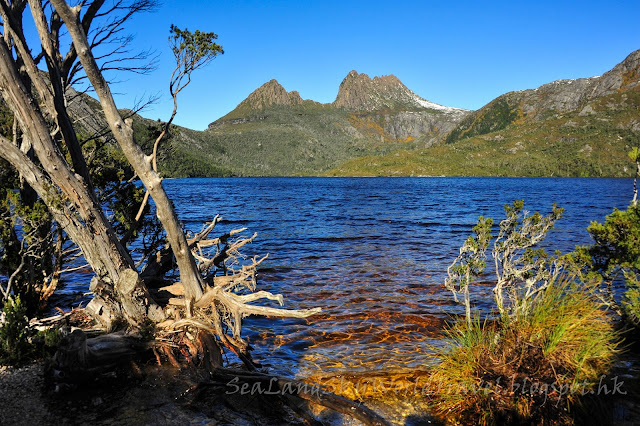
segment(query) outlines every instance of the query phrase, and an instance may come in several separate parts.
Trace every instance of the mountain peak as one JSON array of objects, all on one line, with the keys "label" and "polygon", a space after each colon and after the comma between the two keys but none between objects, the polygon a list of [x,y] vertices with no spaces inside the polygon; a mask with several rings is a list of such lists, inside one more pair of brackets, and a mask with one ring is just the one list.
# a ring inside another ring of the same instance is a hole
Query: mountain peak
[{"label": "mountain peak", "polygon": [[619,91],[623,91],[637,88],[640,84],[640,50],[636,50],[630,54],[620,63],[611,70],[599,77],[597,86],[593,90],[590,96],[600,96]]},{"label": "mountain peak", "polygon": [[351,70],[343,80],[340,85],[337,97],[332,105],[354,111],[368,111],[392,109],[409,110],[435,110],[453,113],[463,113],[465,110],[455,108],[445,107],[428,101],[420,97],[409,89],[394,74],[373,77],[373,79],[366,74]]},{"label": "mountain peak", "polygon": [[302,103],[302,99],[297,91],[287,92],[285,88],[275,79],[272,79],[261,86],[249,95],[239,106],[248,107],[252,109],[264,109],[273,105],[294,105]]}]

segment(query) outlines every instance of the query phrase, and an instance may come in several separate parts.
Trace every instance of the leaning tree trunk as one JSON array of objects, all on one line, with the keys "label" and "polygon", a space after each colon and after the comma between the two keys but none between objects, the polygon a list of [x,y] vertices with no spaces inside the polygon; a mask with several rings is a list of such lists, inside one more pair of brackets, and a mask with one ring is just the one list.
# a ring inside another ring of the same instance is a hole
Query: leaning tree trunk
[{"label": "leaning tree trunk", "polygon": [[24,137],[32,144],[37,157],[50,179],[34,167],[28,167],[32,162],[10,141],[4,138],[1,143],[3,155],[21,174],[52,211],[56,219],[70,236],[81,248],[87,260],[101,278],[116,283],[122,270],[132,267],[133,263],[130,257],[120,244],[112,227],[105,217],[94,195],[89,192],[83,180],[70,169],[63,156],[53,140],[38,104],[22,83],[5,42],[0,39],[0,86],[4,98],[10,105],[24,133]]},{"label": "leaning tree trunk", "polygon": [[204,286],[195,261],[177,217],[172,204],[163,188],[161,179],[152,167],[152,156],[146,156],[135,142],[131,120],[124,121],[119,114],[108,85],[103,76],[92,54],[85,31],[79,19],[80,7],[71,8],[64,0],[51,0],[53,5],[68,29],[82,66],[98,96],[110,128],[124,153],[152,197],[156,206],[157,215],[167,234],[167,240],[173,251],[185,292],[185,297],[190,303],[202,298]]},{"label": "leaning tree trunk", "polygon": [[[111,319],[121,316],[133,324],[143,321],[151,311],[156,319],[162,319],[161,311],[148,296],[145,288],[137,283],[135,291],[130,291],[131,285],[122,283],[122,276],[125,271],[134,269],[133,261],[119,240],[110,223],[105,216],[97,199],[86,180],[72,170],[54,140],[55,131],[51,132],[38,103],[31,92],[24,85],[5,40],[0,38],[0,88],[4,100],[8,103],[20,125],[24,139],[31,144],[41,166],[36,166],[19,148],[6,138],[0,137],[0,155],[10,162],[47,205],[56,220],[70,237],[81,249],[85,258],[100,279],[108,288],[106,294],[117,294],[104,304],[110,306]],[[53,94],[45,92],[38,94],[45,99],[50,98]],[[122,286],[128,290],[123,292],[116,291]],[[56,122],[58,126],[64,125],[68,122]],[[40,77],[30,74],[31,79]],[[9,30],[5,24],[5,32]]]}]

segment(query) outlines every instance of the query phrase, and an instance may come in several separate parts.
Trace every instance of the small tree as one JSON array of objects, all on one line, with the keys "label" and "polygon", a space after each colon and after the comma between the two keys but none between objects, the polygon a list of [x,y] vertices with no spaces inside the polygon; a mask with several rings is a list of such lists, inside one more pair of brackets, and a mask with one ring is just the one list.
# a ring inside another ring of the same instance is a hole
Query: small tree
[{"label": "small tree", "polygon": [[486,265],[486,251],[491,238],[491,228],[494,221],[490,218],[486,219],[480,216],[477,225],[472,229],[475,235],[469,236],[461,248],[458,256],[448,268],[447,272],[448,276],[445,282],[445,287],[450,290],[453,294],[455,301],[459,303],[458,294],[463,293],[463,303],[465,307],[465,314],[468,327],[471,328],[472,323],[469,287],[472,278],[478,276],[484,269]]},{"label": "small tree", "polygon": [[[604,279],[606,288],[606,303],[636,326],[640,325],[640,207],[632,204],[626,211],[616,210],[607,216],[604,224],[593,221],[587,230],[594,240],[594,244],[588,247],[581,247],[580,251],[586,251],[591,257],[591,268],[601,274]],[[625,280],[626,288],[621,308],[615,298],[613,287],[613,281],[621,278]]]},{"label": "small tree", "polygon": [[[157,153],[160,142],[168,136],[170,127],[177,113],[177,95],[190,83],[192,72],[208,64],[220,54],[224,53],[223,47],[214,42],[219,36],[212,32],[202,32],[198,30],[191,34],[187,29],[181,30],[171,24],[169,42],[176,62],[176,66],[170,77],[169,90],[173,100],[173,109],[170,118],[163,126],[153,145],[152,160],[153,170],[158,173],[157,162]],[[136,221],[140,218],[148,201],[149,192],[146,192],[144,199],[136,216]]]},{"label": "small tree", "polygon": [[[556,221],[561,217],[563,210],[554,204],[550,215],[544,216],[536,212],[530,216],[523,210],[524,202],[520,200],[505,206],[506,218],[499,223],[499,235],[495,239],[492,254],[494,259],[497,281],[493,290],[497,309],[503,318],[528,312],[532,301],[555,280],[560,272],[560,260],[550,257],[543,248],[536,247],[545,237]],[[453,292],[454,298],[458,302],[458,294],[463,293],[467,324],[471,325],[469,290],[470,281],[484,270],[487,249],[491,238],[491,228],[494,220],[480,217],[477,224],[473,229],[475,235],[468,238],[460,249],[460,254],[448,269],[448,276],[445,282],[446,288]]]},{"label": "small tree", "polygon": [[521,200],[513,202],[511,206],[505,204],[506,219],[502,220],[499,225],[500,231],[495,241],[492,254],[494,259],[497,282],[494,288],[495,301],[500,314],[504,316],[527,312],[530,307],[531,301],[552,282],[560,271],[555,259],[549,257],[544,249],[535,247],[546,237],[548,232],[562,215],[563,209],[553,205],[551,215],[545,216],[536,213],[529,215],[523,209],[525,203]]}]

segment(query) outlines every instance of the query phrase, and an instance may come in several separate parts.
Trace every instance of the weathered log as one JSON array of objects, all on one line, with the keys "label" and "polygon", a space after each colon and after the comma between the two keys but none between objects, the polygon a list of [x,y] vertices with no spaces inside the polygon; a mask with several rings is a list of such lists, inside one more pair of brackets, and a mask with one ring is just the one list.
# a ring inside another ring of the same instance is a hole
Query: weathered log
[{"label": "weathered log", "polygon": [[148,344],[135,337],[120,333],[107,334],[88,339],[86,334],[81,329],[76,329],[67,333],[62,339],[57,351],[53,357],[48,363],[47,374],[51,376],[57,387],[61,385],[72,386],[91,380],[99,374],[113,370],[116,366],[128,362],[134,356],[140,353],[148,348]]}]

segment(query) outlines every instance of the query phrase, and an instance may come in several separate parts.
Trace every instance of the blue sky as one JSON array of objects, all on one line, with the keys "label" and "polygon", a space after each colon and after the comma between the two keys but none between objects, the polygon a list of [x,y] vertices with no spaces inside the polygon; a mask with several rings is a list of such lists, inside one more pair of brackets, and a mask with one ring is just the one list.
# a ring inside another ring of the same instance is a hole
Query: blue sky
[{"label": "blue sky", "polygon": [[588,77],[604,73],[640,47],[640,1],[402,1],[187,1],[165,0],[156,12],[138,16],[128,26],[136,36],[135,45],[142,49],[152,47],[161,55],[158,69],[148,76],[131,75],[116,87],[118,107],[130,107],[136,98],[160,93],[161,99],[143,113],[145,117],[167,119],[172,107],[167,87],[174,60],[167,44],[169,26],[215,32],[226,51],[206,68],[197,71],[190,86],[180,94],[176,124],[199,130],[230,111],[250,93],[266,81],[275,78],[288,90],[298,90],[303,98],[329,103],[335,99],[340,81],[353,69],[371,76],[393,74],[418,95],[439,104],[476,110],[507,91],[532,88],[559,79]]}]

